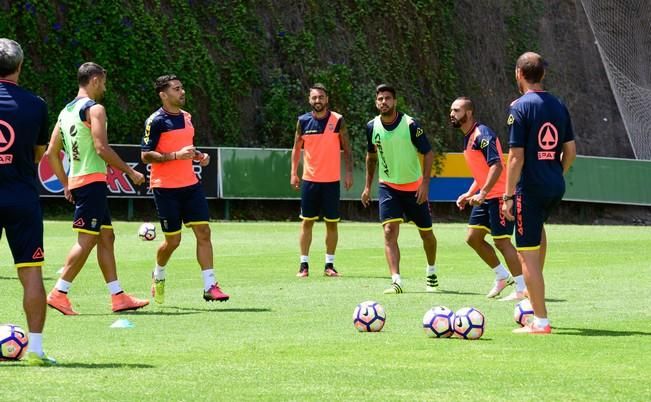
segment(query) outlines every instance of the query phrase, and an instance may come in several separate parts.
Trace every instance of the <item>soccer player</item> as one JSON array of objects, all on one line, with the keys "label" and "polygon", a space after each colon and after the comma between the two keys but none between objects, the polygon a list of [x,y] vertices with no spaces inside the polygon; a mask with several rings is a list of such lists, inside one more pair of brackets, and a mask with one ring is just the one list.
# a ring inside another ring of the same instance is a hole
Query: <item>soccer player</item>
[{"label": "soccer player", "polygon": [[[46,154],[55,174],[63,186],[65,198],[75,204],[73,223],[73,230],[77,232],[77,241],[72,247],[66,259],[62,273],[47,298],[48,305],[66,315],[77,315],[70,302],[68,295],[73,281],[83,267],[91,251],[97,246],[97,260],[111,296],[112,312],[140,309],[150,303],[124,293],[117,276],[114,249],[115,236],[113,231],[107,196],[107,164],[127,174],[135,185],[144,183],[144,176],[125,163],[108,144],[106,110],[99,102],[105,94],[107,73],[102,67],[89,61],[80,66],[77,74],[79,89],[76,97],[62,109],[52,133],[48,149]],[[62,149],[66,152],[71,168],[67,176],[59,156]]]},{"label": "soccer player", "polygon": [[507,168],[506,187],[502,209],[508,220],[516,220],[516,244],[534,314],[534,320],[527,326],[514,330],[515,333],[538,334],[547,334],[551,333],[545,302],[545,287],[542,273],[547,245],[544,223],[553,209],[559,204],[565,191],[564,173],[570,168],[576,156],[576,146],[569,112],[563,103],[553,95],[543,90],[542,82],[545,72],[545,63],[540,55],[532,52],[526,52],[519,57],[516,63],[515,76],[519,91],[523,95],[511,104],[508,119],[510,148]]},{"label": "soccer player", "polygon": [[[452,126],[459,129],[464,135],[464,157],[474,179],[469,189],[458,197],[456,204],[461,210],[468,204],[473,206],[468,226],[466,241],[495,274],[494,285],[486,296],[490,298],[497,297],[507,285],[516,284],[515,291],[499,300],[520,300],[524,298],[525,284],[519,259],[510,238],[513,233],[514,223],[506,219],[501,209],[502,201],[501,197],[504,193],[506,171],[502,165],[503,156],[500,142],[496,135],[489,127],[476,121],[474,115],[474,106],[472,100],[466,97],[459,97],[452,104],[450,110],[450,121]],[[489,232],[492,236],[495,246],[501,252],[512,276],[500,262],[493,247],[484,238]]]},{"label": "soccer player", "polygon": [[44,262],[43,231],[42,215],[37,187],[35,164],[42,158],[47,140],[47,106],[43,99],[19,87],[18,83],[24,56],[21,46],[11,39],[0,38],[0,238],[5,230],[8,242],[23,290],[23,306],[26,316],[29,333],[27,360],[30,365],[50,366],[56,364],[55,360],[45,355],[42,345],[42,336],[46,315],[46,298],[42,275],[42,266]]},{"label": "soccer player", "polygon": [[396,109],[396,92],[394,88],[383,83],[376,88],[375,104],[380,114],[367,124],[367,143],[365,187],[361,196],[361,201],[365,207],[370,204],[370,189],[379,160],[379,213],[384,232],[385,254],[391,275],[392,285],[383,292],[389,294],[403,293],[400,275],[400,254],[398,243],[400,224],[406,220],[416,224],[422,241],[427,260],[426,275],[426,291],[435,291],[438,284],[435,264],[437,245],[433,230],[428,198],[430,177],[434,156],[431,146],[419,124],[412,118]]},{"label": "soccer player", "polygon": [[160,222],[165,238],[157,250],[156,264],[152,277],[152,295],[156,303],[164,304],[165,288],[165,268],[172,254],[180,244],[182,223],[191,228],[196,238],[196,254],[202,273],[204,285],[203,299],[207,301],[227,301],[230,297],[221,290],[216,280],[213,265],[213,252],[209,222],[209,211],[203,188],[194,172],[193,160],[198,161],[203,168],[210,163],[209,154],[197,151],[193,145],[194,131],[190,114],[180,108],[185,104],[185,91],[179,78],[174,75],[162,75],[155,80],[155,89],[162,102],[162,107],[155,111],[145,122],[145,131],[141,144],[141,158],[143,162],[151,164],[150,186],[153,190],[154,198]]},{"label": "soccer player", "polygon": [[[307,277],[309,273],[309,251],[312,239],[312,230],[315,222],[322,214],[326,227],[325,245],[326,249],[324,275],[331,277],[341,276],[334,267],[335,253],[338,240],[338,231],[340,192],[340,152],[343,148],[345,171],[344,188],[349,189],[352,185],[352,158],[346,125],[341,115],[328,109],[328,94],[324,85],[317,83],[310,88],[308,100],[313,111],[300,115],[297,122],[291,163],[290,182],[292,188],[301,190],[301,215],[302,223],[299,241],[300,249],[300,266],[297,277]],[[302,183],[297,174],[301,153],[303,147],[303,168]]]}]

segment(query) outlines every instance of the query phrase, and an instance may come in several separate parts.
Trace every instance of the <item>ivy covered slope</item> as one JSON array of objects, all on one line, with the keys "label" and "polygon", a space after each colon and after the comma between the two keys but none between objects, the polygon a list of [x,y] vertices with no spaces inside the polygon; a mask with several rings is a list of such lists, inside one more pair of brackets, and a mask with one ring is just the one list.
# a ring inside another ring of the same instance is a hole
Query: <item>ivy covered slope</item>
[{"label": "ivy covered slope", "polygon": [[[187,110],[193,114],[199,145],[291,147],[297,115],[307,110],[307,87],[318,80],[330,87],[332,108],[344,114],[347,119],[358,163],[363,159],[366,123],[374,114],[374,87],[381,82],[393,83],[399,91],[399,107],[419,119],[437,150],[460,150],[460,135],[446,126],[450,102],[460,94],[473,96],[492,113],[482,116],[490,124],[503,126],[503,109],[517,95],[512,80],[514,58],[524,50],[538,50],[536,36],[542,1],[513,0],[505,9],[498,0],[485,2],[441,0],[342,0],[324,1],[220,0],[114,1],[44,0],[18,1],[0,0],[0,36],[14,38],[21,43],[27,56],[20,84],[45,97],[49,105],[53,126],[57,111],[76,94],[76,68],[85,61],[95,61],[108,69],[108,89],[104,103],[108,111],[110,141],[116,143],[139,143],[144,121],[159,105],[152,81],[161,74],[174,73],[180,76],[187,90]],[[486,63],[488,69],[477,69],[478,63]]]}]

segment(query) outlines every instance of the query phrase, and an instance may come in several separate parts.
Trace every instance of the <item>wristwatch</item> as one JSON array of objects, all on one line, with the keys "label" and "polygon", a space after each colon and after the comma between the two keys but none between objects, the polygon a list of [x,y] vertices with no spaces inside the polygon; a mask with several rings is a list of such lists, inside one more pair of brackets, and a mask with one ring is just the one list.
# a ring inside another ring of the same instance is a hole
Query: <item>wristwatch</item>
[{"label": "wristwatch", "polygon": [[514,200],[515,196],[516,195],[510,195],[510,196],[506,194],[503,194],[502,199],[503,201]]}]

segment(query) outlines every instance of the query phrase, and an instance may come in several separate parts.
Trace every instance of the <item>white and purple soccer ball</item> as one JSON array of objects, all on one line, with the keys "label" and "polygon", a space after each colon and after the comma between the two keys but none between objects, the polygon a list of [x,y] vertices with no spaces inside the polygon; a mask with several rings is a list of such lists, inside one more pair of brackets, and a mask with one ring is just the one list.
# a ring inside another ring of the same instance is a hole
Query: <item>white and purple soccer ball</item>
[{"label": "white and purple soccer ball", "polygon": [[524,299],[517,303],[514,309],[514,313],[513,317],[515,322],[522,327],[526,326],[532,320],[534,316],[534,312],[531,304],[529,299]]},{"label": "white and purple soccer ball", "polygon": [[353,323],[356,329],[361,332],[378,332],[382,330],[386,320],[386,314],[382,305],[374,301],[364,301],[356,306],[353,315]]},{"label": "white and purple soccer ball", "polygon": [[156,237],[156,228],[154,224],[149,222],[148,222],[141,224],[138,230],[138,235],[141,240],[146,241],[151,241],[155,239]]},{"label": "white and purple soccer ball", "polygon": [[423,318],[423,327],[425,332],[428,337],[437,338],[450,338],[454,333],[454,312],[445,306],[436,306],[426,312]]},{"label": "white and purple soccer ball", "polygon": [[485,327],[485,317],[479,310],[473,307],[467,307],[459,310],[455,313],[454,320],[454,331],[456,336],[465,339],[472,339],[470,340],[478,339],[483,335]]},{"label": "white and purple soccer ball", "polygon": [[27,349],[28,343],[28,339],[27,332],[19,326],[12,324],[2,324],[0,327],[0,360],[18,360],[23,356]]}]

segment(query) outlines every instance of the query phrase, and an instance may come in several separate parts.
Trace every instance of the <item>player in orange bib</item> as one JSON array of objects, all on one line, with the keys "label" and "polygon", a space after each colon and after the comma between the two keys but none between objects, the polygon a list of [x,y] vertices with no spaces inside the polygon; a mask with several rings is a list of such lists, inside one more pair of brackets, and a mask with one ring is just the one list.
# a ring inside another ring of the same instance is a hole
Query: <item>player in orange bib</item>
[{"label": "player in orange bib", "polygon": [[[322,215],[326,225],[326,250],[324,274],[330,277],[339,277],[338,273],[334,266],[335,252],[338,240],[338,231],[340,192],[340,154],[343,149],[346,172],[343,187],[348,190],[352,185],[352,158],[347,131],[342,115],[328,109],[328,97],[326,87],[317,83],[310,88],[308,100],[313,110],[298,117],[292,155],[290,184],[295,190],[301,189],[301,215],[302,223],[300,237],[300,265],[297,277],[307,277],[309,273],[309,250],[311,243],[314,222]],[[301,152],[303,148],[303,166],[302,185],[297,173]]]},{"label": "player in orange bib", "polygon": [[205,167],[211,162],[208,154],[197,151],[193,143],[194,131],[190,114],[180,108],[185,104],[185,91],[179,78],[174,75],[166,75],[156,78],[155,89],[162,102],[162,106],[145,121],[145,131],[141,144],[141,157],[143,162],[151,164],[150,185],[152,189],[160,222],[165,238],[157,251],[155,268],[152,277],[152,295],[156,303],[160,304],[164,303],[165,285],[165,268],[171,256],[180,244],[182,224],[192,229],[197,241],[197,259],[201,269],[204,285],[203,299],[207,301],[227,301],[230,297],[222,291],[217,283],[213,266],[213,250],[209,220],[209,211],[203,188],[194,172],[193,161],[198,161],[201,167]]},{"label": "player in orange bib", "polygon": [[[510,239],[513,233],[514,224],[505,217],[501,210],[503,202],[501,197],[504,192],[506,170],[502,167],[503,155],[499,139],[489,127],[476,121],[474,115],[474,105],[471,99],[459,96],[452,104],[450,110],[450,124],[464,133],[464,156],[474,179],[470,188],[457,198],[457,206],[462,210],[468,203],[473,207],[469,221],[466,241],[495,274],[494,285],[486,296],[490,298],[496,297],[509,285],[516,283],[515,291],[499,300],[521,300],[525,294],[525,284],[517,252]],[[485,240],[485,236],[490,233],[494,244],[503,256],[511,274],[506,269],[500,262],[493,247]]]}]

